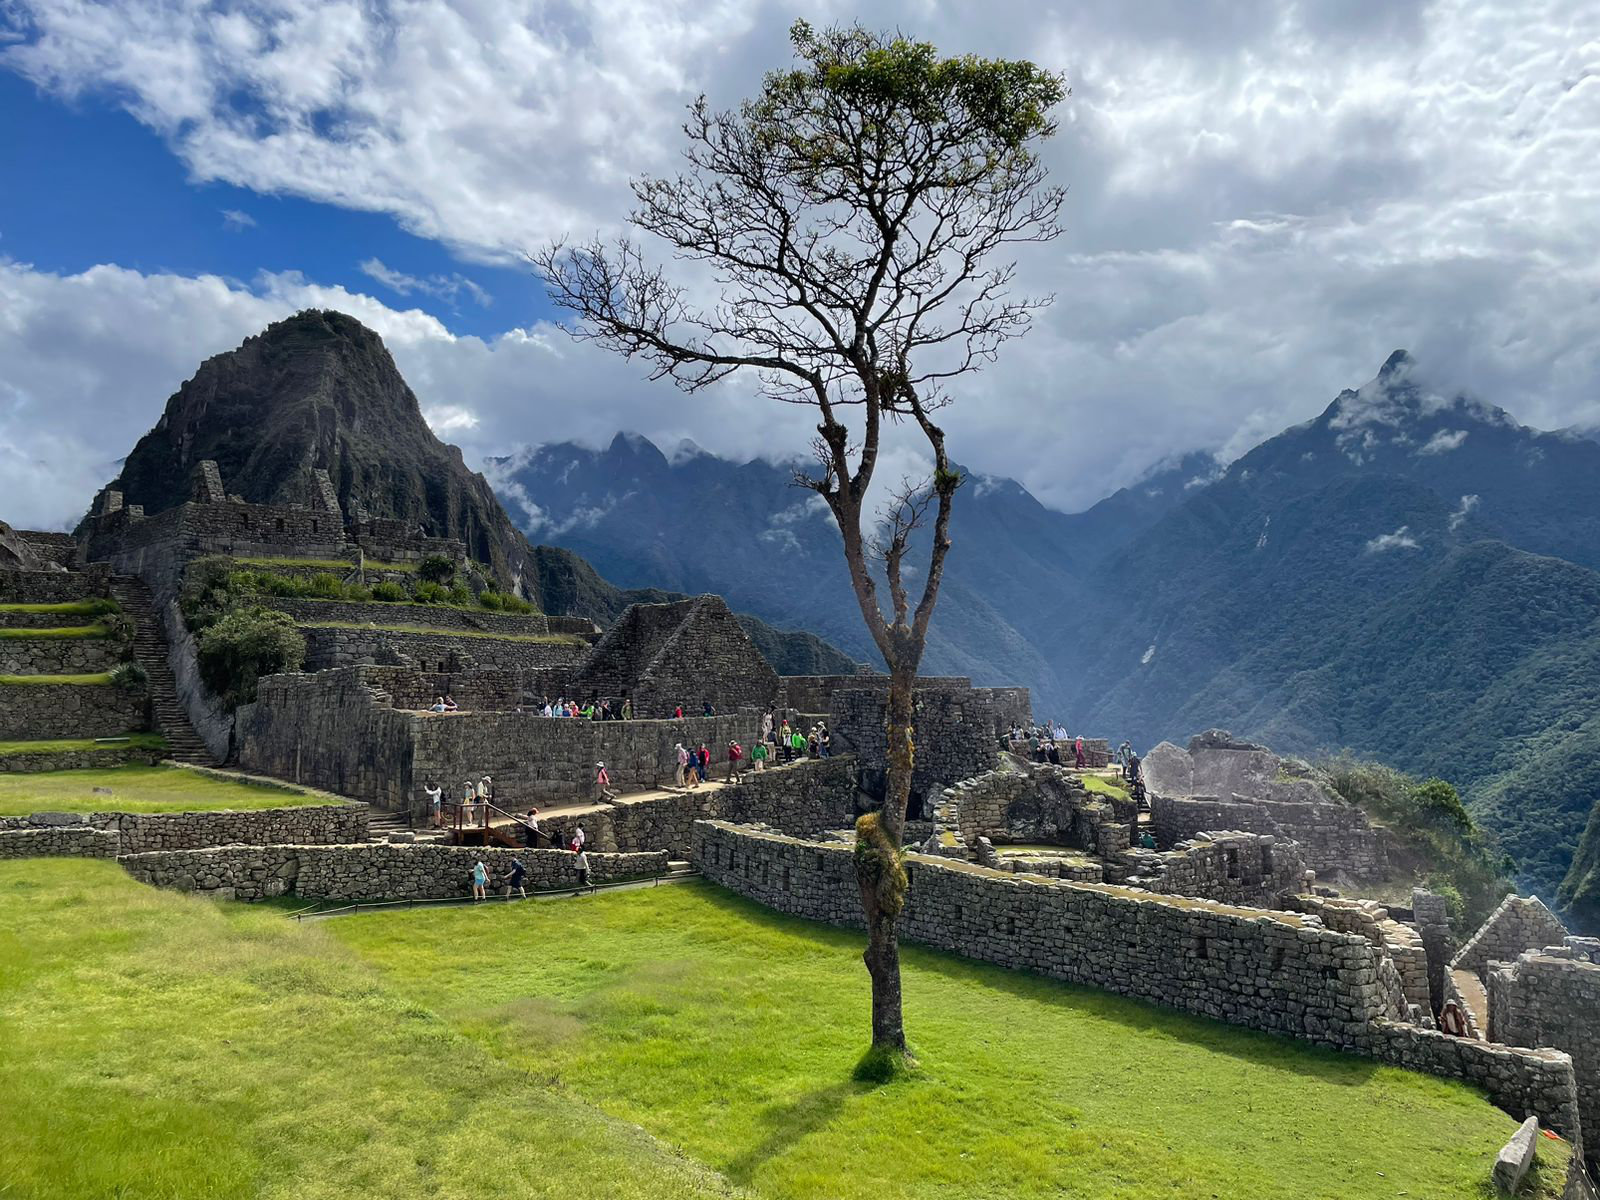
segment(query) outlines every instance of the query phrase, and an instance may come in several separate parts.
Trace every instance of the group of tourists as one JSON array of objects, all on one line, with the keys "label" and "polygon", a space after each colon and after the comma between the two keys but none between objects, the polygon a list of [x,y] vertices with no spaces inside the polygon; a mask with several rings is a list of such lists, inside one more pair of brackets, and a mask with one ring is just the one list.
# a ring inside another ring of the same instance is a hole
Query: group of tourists
[{"label": "group of tourists", "polygon": [[793,722],[786,716],[778,718],[774,709],[768,708],[763,715],[758,749],[765,747],[767,753],[755,760],[758,770],[769,762],[775,764],[792,762],[804,758],[828,758],[832,752],[832,737],[825,724],[819,721],[806,730],[801,729],[798,718]]},{"label": "group of tourists", "polygon": [[[634,715],[632,698],[625,696],[619,702],[595,697],[583,702],[559,696],[553,701],[546,696],[537,710],[538,715],[547,717],[601,721],[632,720]],[[523,711],[519,704],[518,711]]]},{"label": "group of tourists", "polygon": [[436,695],[433,704],[429,706],[429,711],[437,713],[459,712],[459,706],[449,694]]},{"label": "group of tourists", "polygon": [[[489,809],[495,806],[496,794],[492,776],[484,773],[475,784],[470,778],[463,782],[458,803],[460,815],[459,827],[483,826],[489,825]],[[443,802],[443,788],[428,783],[423,789],[428,801],[430,827],[440,828],[444,826]]]},{"label": "group of tourists", "polygon": [[1087,761],[1083,736],[1070,737],[1066,729],[1057,722],[1050,721],[1026,727],[1015,724],[1002,740],[1004,749],[1034,762],[1072,766],[1080,770],[1085,769]]},{"label": "group of tourists", "polygon": [[[522,900],[527,898],[525,883],[527,868],[519,857],[513,856],[510,866],[501,879],[502,895],[508,900],[514,891]],[[488,900],[487,890],[494,877],[483,859],[479,858],[474,863],[470,872],[471,894],[474,902]],[[580,841],[570,850],[574,857],[573,864],[577,879],[577,890],[588,889],[590,863]]]}]

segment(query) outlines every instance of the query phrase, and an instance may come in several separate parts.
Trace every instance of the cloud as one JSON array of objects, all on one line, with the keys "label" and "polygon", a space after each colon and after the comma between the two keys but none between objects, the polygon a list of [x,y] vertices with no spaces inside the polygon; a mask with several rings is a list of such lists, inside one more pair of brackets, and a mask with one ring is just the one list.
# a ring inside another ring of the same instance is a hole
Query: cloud
[{"label": "cloud", "polygon": [[[1582,0],[1330,4],[1308,0],[1196,0],[1188,4],[948,5],[888,0],[870,18],[960,52],[1030,57],[1065,71],[1074,89],[1047,161],[1070,191],[1065,237],[1049,246],[1021,248],[1022,282],[1060,297],[1028,336],[962,385],[943,420],[956,458],[982,474],[1017,477],[1047,504],[1082,508],[1173,452],[1206,447],[1228,459],[1318,410],[1403,344],[1429,369],[1432,395],[1484,395],[1538,428],[1600,425],[1600,228],[1580,199],[1600,193],[1600,77]],[[193,177],[382,213],[471,260],[509,262],[547,238],[615,228],[629,208],[628,179],[677,167],[682,106],[703,90],[718,104],[734,103],[788,55],[783,32],[796,14],[825,22],[843,11],[823,0],[536,4],[528,0],[290,3],[249,0],[221,7],[168,0],[12,0],[0,10],[16,38],[0,47],[0,64],[62,100],[94,98],[121,106],[163,139]],[[806,449],[815,421],[761,402],[741,380],[689,399],[540,325],[478,340],[430,329],[367,296],[347,303],[396,329],[395,354],[426,403],[470,408],[480,425],[461,433],[470,455],[563,437],[604,444],[618,428],[639,429],[664,447],[685,436],[721,454],[784,458]],[[126,289],[190,300],[222,287],[235,297],[146,352],[105,324],[73,319],[19,341],[10,314],[1,315],[0,421],[42,454],[59,412],[83,415],[71,434],[100,464],[126,449],[127,408],[150,420],[162,397],[206,355],[251,331],[239,318],[303,296],[351,296],[287,274],[242,288],[204,279],[137,284],[99,267],[64,288],[112,323]],[[77,376],[116,376],[120,354],[151,391],[98,390],[95,408],[73,393]],[[373,259],[393,297],[433,293],[453,277],[417,279]],[[1360,456],[1369,422],[1345,449]],[[63,290],[40,276],[29,290]]]},{"label": "cloud", "polygon": [[378,258],[372,256],[358,264],[358,269],[371,278],[400,295],[409,295],[415,292],[434,296],[453,301],[464,293],[481,306],[488,307],[492,302],[492,296],[478,284],[458,273],[447,276],[436,274],[423,278],[391,269]]},{"label": "cloud", "polygon": [[1392,533],[1384,534],[1367,541],[1364,551],[1369,554],[1404,549],[1418,549],[1420,544],[1417,539],[1410,534],[1408,526],[1404,525]]},{"label": "cloud", "polygon": [[1458,506],[1450,515],[1448,521],[1448,527],[1451,532],[1457,531],[1465,522],[1470,514],[1478,508],[1480,503],[1480,497],[1476,494],[1468,494],[1461,497]]},{"label": "cloud", "polygon": [[257,223],[251,215],[241,210],[235,209],[225,209],[221,211],[224,228],[233,231],[241,231],[245,229],[255,227]]},{"label": "cloud", "polygon": [[1441,430],[1433,434],[1425,444],[1415,452],[1419,455],[1437,455],[1452,451],[1460,447],[1469,435],[1467,430]]}]

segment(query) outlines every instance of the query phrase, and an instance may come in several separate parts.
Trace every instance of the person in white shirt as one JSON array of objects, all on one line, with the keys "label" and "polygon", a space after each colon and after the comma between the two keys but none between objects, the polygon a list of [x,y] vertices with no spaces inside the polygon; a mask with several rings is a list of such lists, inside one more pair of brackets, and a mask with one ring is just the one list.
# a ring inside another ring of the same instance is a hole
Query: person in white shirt
[{"label": "person in white shirt", "polygon": [[575,828],[574,838],[581,851],[586,842],[586,834],[580,823]]},{"label": "person in white shirt", "polygon": [[580,847],[576,855],[575,866],[578,877],[578,888],[581,890],[588,887],[589,863],[586,852]]},{"label": "person in white shirt", "polygon": [[435,827],[439,827],[441,823],[442,788],[435,786],[425,786],[424,790],[428,800],[430,811],[430,824]]}]

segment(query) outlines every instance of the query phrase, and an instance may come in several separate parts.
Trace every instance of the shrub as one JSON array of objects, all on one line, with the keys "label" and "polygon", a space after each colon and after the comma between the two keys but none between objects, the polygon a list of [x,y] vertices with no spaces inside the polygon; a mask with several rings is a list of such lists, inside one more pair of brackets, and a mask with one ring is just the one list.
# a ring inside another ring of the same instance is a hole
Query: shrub
[{"label": "shrub", "polygon": [[310,596],[326,599],[345,599],[345,586],[339,578],[330,572],[317,572],[307,581],[306,586]]},{"label": "shrub", "polygon": [[502,609],[504,599],[500,593],[492,590],[485,590],[478,594],[478,603],[484,608],[493,611],[498,611]]},{"label": "shrub", "polygon": [[459,606],[470,606],[474,600],[472,593],[464,584],[458,581],[450,588],[448,596],[449,603]]},{"label": "shrub", "polygon": [[360,584],[346,585],[344,598],[349,601],[359,603],[366,603],[373,599],[374,591]]},{"label": "shrub", "polygon": [[417,583],[414,595],[416,601],[427,604],[447,604],[450,599],[450,590],[438,583],[426,582]]},{"label": "shrub", "polygon": [[1416,807],[1420,816],[1435,825],[1469,836],[1476,832],[1476,827],[1463,806],[1457,789],[1446,781],[1435,778],[1426,780],[1411,789],[1411,801]]},{"label": "shrub", "polygon": [[208,628],[223,616],[234,603],[233,577],[235,573],[230,559],[212,556],[200,558],[188,565],[178,603],[186,624],[191,631],[198,633]]},{"label": "shrub", "polygon": [[100,623],[105,632],[105,637],[111,640],[119,642],[131,642],[135,635],[135,626],[131,617],[124,613],[117,611],[105,616]]},{"label": "shrub", "polygon": [[215,622],[200,636],[198,662],[203,682],[231,709],[254,700],[260,676],[298,670],[304,661],[305,639],[288,615],[259,607],[233,610]]},{"label": "shrub", "polygon": [[455,564],[450,558],[440,555],[431,555],[423,558],[418,564],[417,573],[422,580],[431,584],[445,584],[452,580],[456,572]]},{"label": "shrub", "polygon": [[408,599],[405,589],[398,583],[391,581],[382,581],[373,586],[371,590],[372,599],[383,602],[402,602]]},{"label": "shrub", "polygon": [[518,596],[510,593],[502,593],[502,607],[504,612],[526,615],[537,611],[534,605]]},{"label": "shrub", "polygon": [[142,689],[147,681],[147,673],[137,662],[127,661],[116,665],[109,673],[113,686],[123,690],[134,691]]}]

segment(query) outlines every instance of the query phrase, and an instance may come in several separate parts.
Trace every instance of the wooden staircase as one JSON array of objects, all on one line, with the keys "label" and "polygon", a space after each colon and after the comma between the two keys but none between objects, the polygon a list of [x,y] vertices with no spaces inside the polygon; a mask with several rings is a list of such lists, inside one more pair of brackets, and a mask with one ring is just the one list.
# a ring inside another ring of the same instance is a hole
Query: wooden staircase
[{"label": "wooden staircase", "polygon": [[177,694],[175,679],[168,660],[168,642],[147,586],[141,579],[131,576],[113,576],[111,591],[134,624],[133,657],[146,674],[155,730],[166,738],[172,760],[203,766],[217,766],[217,761],[195,731]]}]

